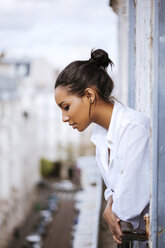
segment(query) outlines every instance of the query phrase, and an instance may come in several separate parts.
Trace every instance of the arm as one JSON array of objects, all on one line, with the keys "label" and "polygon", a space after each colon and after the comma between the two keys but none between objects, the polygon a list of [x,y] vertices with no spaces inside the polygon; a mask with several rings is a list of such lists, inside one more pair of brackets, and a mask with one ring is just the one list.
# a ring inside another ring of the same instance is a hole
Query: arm
[{"label": "arm", "polygon": [[119,157],[116,162],[116,166],[118,166],[119,170],[119,174],[117,175],[115,188],[114,189],[112,211],[116,213],[121,220],[128,221],[140,215],[143,210],[149,202],[150,192],[150,158],[149,135],[149,131],[141,126],[137,125],[136,123],[132,123],[127,126],[122,135],[118,149]]},{"label": "arm", "polygon": [[107,197],[110,192],[107,188],[105,196],[108,200],[103,216],[108,224],[109,228],[113,235],[114,241],[120,244],[122,235],[121,230],[119,224],[120,219],[126,221],[128,221],[137,216],[140,215],[143,210],[149,201],[150,193],[150,162],[149,135],[149,131],[140,126],[135,123],[127,126],[122,135],[118,149],[118,155],[121,154],[118,158],[116,162],[116,167],[118,165],[119,173],[116,177],[116,182],[113,195]]},{"label": "arm", "polygon": [[112,208],[113,200],[112,195],[111,195],[108,200],[107,203],[106,207],[104,211],[103,216],[106,221],[111,232],[113,236],[114,241],[119,244],[123,243],[121,241],[122,234],[119,223],[120,219],[117,217],[115,213],[113,213]]}]

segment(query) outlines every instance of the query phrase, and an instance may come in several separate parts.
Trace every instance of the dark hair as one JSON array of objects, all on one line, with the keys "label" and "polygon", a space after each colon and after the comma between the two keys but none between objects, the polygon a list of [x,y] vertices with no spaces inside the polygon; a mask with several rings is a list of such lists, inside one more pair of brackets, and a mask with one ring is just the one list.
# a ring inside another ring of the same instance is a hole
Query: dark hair
[{"label": "dark hair", "polygon": [[59,75],[57,79],[55,85],[55,89],[59,86],[67,87],[67,91],[71,94],[75,94],[81,97],[83,96],[86,88],[91,87],[93,86],[101,99],[107,102],[109,102],[111,93],[114,87],[114,84],[111,78],[108,74],[106,70],[110,63],[111,67],[115,64],[109,59],[108,55],[105,51],[101,49],[96,49],[98,50],[92,50],[91,53],[91,57],[89,60],[81,61],[76,61],[69,64]]}]

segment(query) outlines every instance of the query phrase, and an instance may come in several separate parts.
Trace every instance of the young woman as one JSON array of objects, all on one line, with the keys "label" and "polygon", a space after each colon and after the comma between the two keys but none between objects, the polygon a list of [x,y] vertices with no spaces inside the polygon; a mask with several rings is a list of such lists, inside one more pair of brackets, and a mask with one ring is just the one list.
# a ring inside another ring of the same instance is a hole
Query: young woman
[{"label": "young woman", "polygon": [[61,109],[63,121],[68,122],[70,126],[79,131],[84,131],[92,122],[96,123],[91,139],[96,146],[96,157],[101,174],[107,188],[104,193],[107,204],[103,215],[108,224],[110,230],[116,243],[121,244],[122,236],[120,225],[121,220],[131,223],[134,229],[139,228],[143,229],[145,225],[143,218],[144,214],[148,212],[150,195],[150,162],[149,147],[150,125],[149,118],[138,112],[122,104],[112,96],[112,91],[114,87],[114,83],[106,70],[109,64],[113,67],[113,62],[109,59],[108,54],[103,50],[99,49],[91,52],[91,59],[84,61],[76,61],[69,64],[59,75],[56,81],[55,88],[55,100]]}]

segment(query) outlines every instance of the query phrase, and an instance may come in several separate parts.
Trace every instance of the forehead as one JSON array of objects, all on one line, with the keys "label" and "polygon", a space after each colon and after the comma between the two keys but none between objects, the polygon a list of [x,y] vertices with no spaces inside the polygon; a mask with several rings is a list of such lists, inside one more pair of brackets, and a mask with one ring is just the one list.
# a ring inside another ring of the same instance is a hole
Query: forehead
[{"label": "forehead", "polygon": [[63,101],[69,101],[73,99],[73,98],[77,96],[69,94],[66,87],[58,86],[55,90],[55,100],[58,105]]}]

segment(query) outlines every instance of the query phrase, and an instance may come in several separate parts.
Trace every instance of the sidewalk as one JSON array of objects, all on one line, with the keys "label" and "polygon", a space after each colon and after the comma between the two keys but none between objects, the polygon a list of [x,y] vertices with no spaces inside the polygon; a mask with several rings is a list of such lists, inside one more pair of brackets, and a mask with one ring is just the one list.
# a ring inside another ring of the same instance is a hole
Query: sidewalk
[{"label": "sidewalk", "polygon": [[58,209],[53,215],[53,219],[48,228],[47,233],[42,242],[43,243],[42,248],[52,248],[56,247],[61,248],[71,248],[70,243],[71,245],[71,232],[74,219],[74,198],[75,192],[63,192],[53,189],[52,191],[51,183],[48,182],[48,187],[40,188],[39,189],[37,201],[29,214],[22,225],[16,230],[10,243],[8,248],[20,248],[27,247],[25,240],[27,235],[34,233],[34,227],[38,224],[39,214],[40,209],[44,209],[47,203],[47,199],[52,193],[57,195],[58,199]]},{"label": "sidewalk", "polygon": [[61,196],[59,194],[60,204],[59,209],[57,213],[54,218],[54,219],[48,234],[44,241],[44,243],[43,248],[56,248],[54,247],[63,248],[71,248],[71,229],[73,224],[74,214],[74,193],[62,193]]}]

